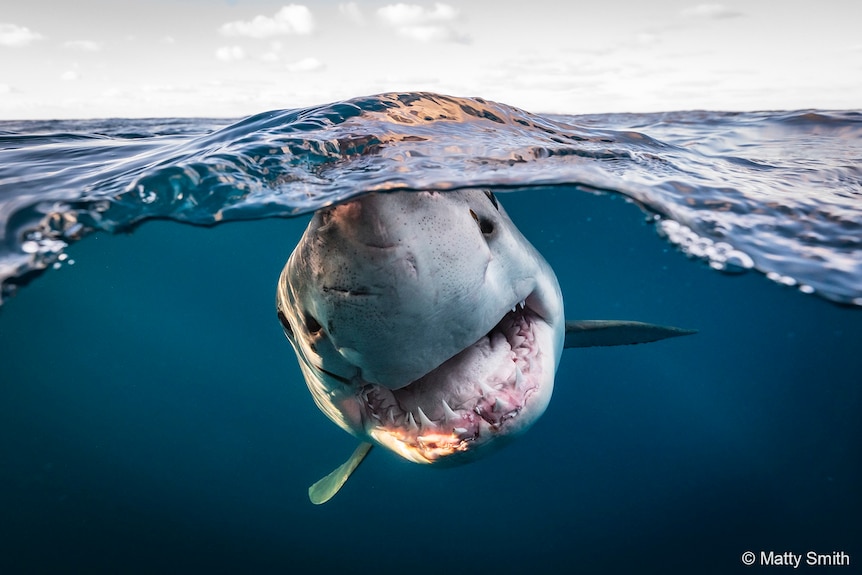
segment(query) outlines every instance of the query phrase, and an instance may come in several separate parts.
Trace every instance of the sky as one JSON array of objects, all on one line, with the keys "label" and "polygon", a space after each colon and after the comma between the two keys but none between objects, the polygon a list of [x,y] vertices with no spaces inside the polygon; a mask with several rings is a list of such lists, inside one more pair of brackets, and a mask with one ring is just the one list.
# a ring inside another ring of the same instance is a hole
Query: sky
[{"label": "sky", "polygon": [[858,0],[732,0],[720,3],[679,0],[509,0],[370,2],[239,0],[29,0],[0,6],[0,119],[132,117],[239,117],[273,109],[296,108],[389,91],[431,91],[460,96],[478,96],[540,113],[650,112],[688,110],[862,109],[862,3]]}]

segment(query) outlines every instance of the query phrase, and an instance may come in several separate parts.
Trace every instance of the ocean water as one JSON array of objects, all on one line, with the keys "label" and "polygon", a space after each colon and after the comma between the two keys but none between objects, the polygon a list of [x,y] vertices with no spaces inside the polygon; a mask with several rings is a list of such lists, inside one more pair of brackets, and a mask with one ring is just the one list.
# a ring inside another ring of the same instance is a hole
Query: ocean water
[{"label": "ocean water", "polygon": [[[862,562],[862,209],[862,112],[849,111],[543,116],[488,102],[426,94],[391,94],[305,109],[270,112],[235,122],[193,119],[0,122],[0,482],[0,573],[128,573],[441,572],[724,573],[768,571],[742,565],[742,552],[845,552],[855,567],[832,568],[849,574]],[[470,187],[492,188],[521,230],[556,269],[570,319],[632,319],[699,329],[696,336],[633,347],[566,350],[550,408],[525,436],[493,456],[462,467],[440,470],[407,462],[376,449],[333,501],[317,508],[307,501],[307,487],[347,457],[356,443],[316,410],[274,312],[275,281],[314,209],[370,191]]]}]

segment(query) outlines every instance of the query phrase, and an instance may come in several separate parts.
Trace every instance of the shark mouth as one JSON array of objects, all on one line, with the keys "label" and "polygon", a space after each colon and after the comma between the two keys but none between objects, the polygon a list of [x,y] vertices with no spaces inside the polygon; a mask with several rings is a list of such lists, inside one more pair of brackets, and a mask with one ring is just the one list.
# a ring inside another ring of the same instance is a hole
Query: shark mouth
[{"label": "shark mouth", "polygon": [[551,327],[530,306],[533,295],[516,305],[482,338],[421,378],[395,391],[377,384],[365,383],[357,397],[364,406],[366,432],[377,441],[413,462],[433,463],[447,456],[474,450],[504,435],[508,435],[526,427],[543,411],[543,406],[528,422],[518,420],[531,398],[541,387],[547,370],[541,350]]}]

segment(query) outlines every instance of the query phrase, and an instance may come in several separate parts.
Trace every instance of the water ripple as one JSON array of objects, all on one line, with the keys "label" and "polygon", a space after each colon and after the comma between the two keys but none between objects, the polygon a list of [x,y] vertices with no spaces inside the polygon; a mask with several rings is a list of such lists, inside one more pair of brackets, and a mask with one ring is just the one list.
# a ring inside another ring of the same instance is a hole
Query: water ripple
[{"label": "water ripple", "polygon": [[93,230],[121,231],[153,217],[204,225],[233,220],[297,215],[371,191],[474,188],[517,189],[551,185],[622,194],[639,203],[657,224],[657,231],[692,257],[704,258],[717,270],[736,273],[753,267],[777,281],[843,304],[862,305],[862,116],[856,111],[811,111],[738,113],[688,112],[545,117],[477,98],[458,98],[426,93],[398,93],[364,97],[306,109],[270,111],[226,125],[220,121],[171,119],[0,123],[0,278],[4,295],[56,262],[66,245]]}]

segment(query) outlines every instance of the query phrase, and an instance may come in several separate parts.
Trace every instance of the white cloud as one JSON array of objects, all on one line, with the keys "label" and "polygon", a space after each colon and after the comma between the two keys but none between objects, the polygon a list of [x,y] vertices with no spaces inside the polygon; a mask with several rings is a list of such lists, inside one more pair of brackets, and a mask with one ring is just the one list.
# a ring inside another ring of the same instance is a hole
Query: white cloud
[{"label": "white cloud", "polygon": [[744,15],[740,11],[733,9],[721,4],[699,4],[699,5],[683,10],[681,14],[687,17],[695,17],[713,19],[722,19],[738,17]]},{"label": "white cloud", "polygon": [[305,35],[310,34],[314,29],[314,20],[311,12],[307,7],[302,5],[291,4],[281,8],[273,17],[259,15],[250,21],[238,21],[226,23],[220,27],[219,31],[225,36],[242,36],[256,38],[268,38],[273,36],[294,34]]},{"label": "white cloud", "polygon": [[338,9],[341,14],[358,25],[364,25],[365,21],[364,17],[357,3],[355,2],[351,2],[344,4],[339,4]]},{"label": "white cloud", "polygon": [[102,46],[100,43],[94,41],[86,40],[78,40],[74,41],[69,41],[64,43],[64,46],[71,49],[89,52],[95,52],[101,50]]},{"label": "white cloud", "polygon": [[163,44],[168,45],[172,45],[176,43],[176,39],[174,37],[170,36],[165,36],[159,41]]},{"label": "white cloud", "polygon": [[287,69],[291,72],[311,72],[320,70],[324,68],[324,63],[313,57],[308,57],[301,60],[288,64]]},{"label": "white cloud", "polygon": [[71,70],[68,70],[60,76],[61,80],[68,81],[75,81],[80,78],[79,73],[75,69]]},{"label": "white cloud", "polygon": [[2,83],[0,83],[0,94],[10,94],[14,92],[14,91],[13,87],[8,84]]},{"label": "white cloud", "polygon": [[378,16],[387,24],[395,29],[400,35],[423,42],[438,41],[453,41],[463,43],[469,42],[469,37],[458,32],[451,24],[458,18],[458,11],[451,6],[441,3],[435,3],[434,8],[430,9],[417,5],[400,3],[381,7],[377,12]]},{"label": "white cloud", "polygon": [[242,47],[238,46],[225,46],[217,48],[215,55],[218,60],[225,62],[232,62],[241,60],[245,58],[245,53]]},{"label": "white cloud", "polygon": [[42,35],[33,31],[26,27],[7,23],[0,23],[0,46],[13,46],[11,47],[25,46],[33,42],[42,38]]},{"label": "white cloud", "polygon": [[436,3],[433,10],[428,10],[422,6],[399,3],[400,4],[388,5],[383,7],[378,10],[378,15],[391,25],[398,26],[421,25],[432,22],[453,21],[457,16],[457,11],[452,7],[448,5],[440,3]]}]

